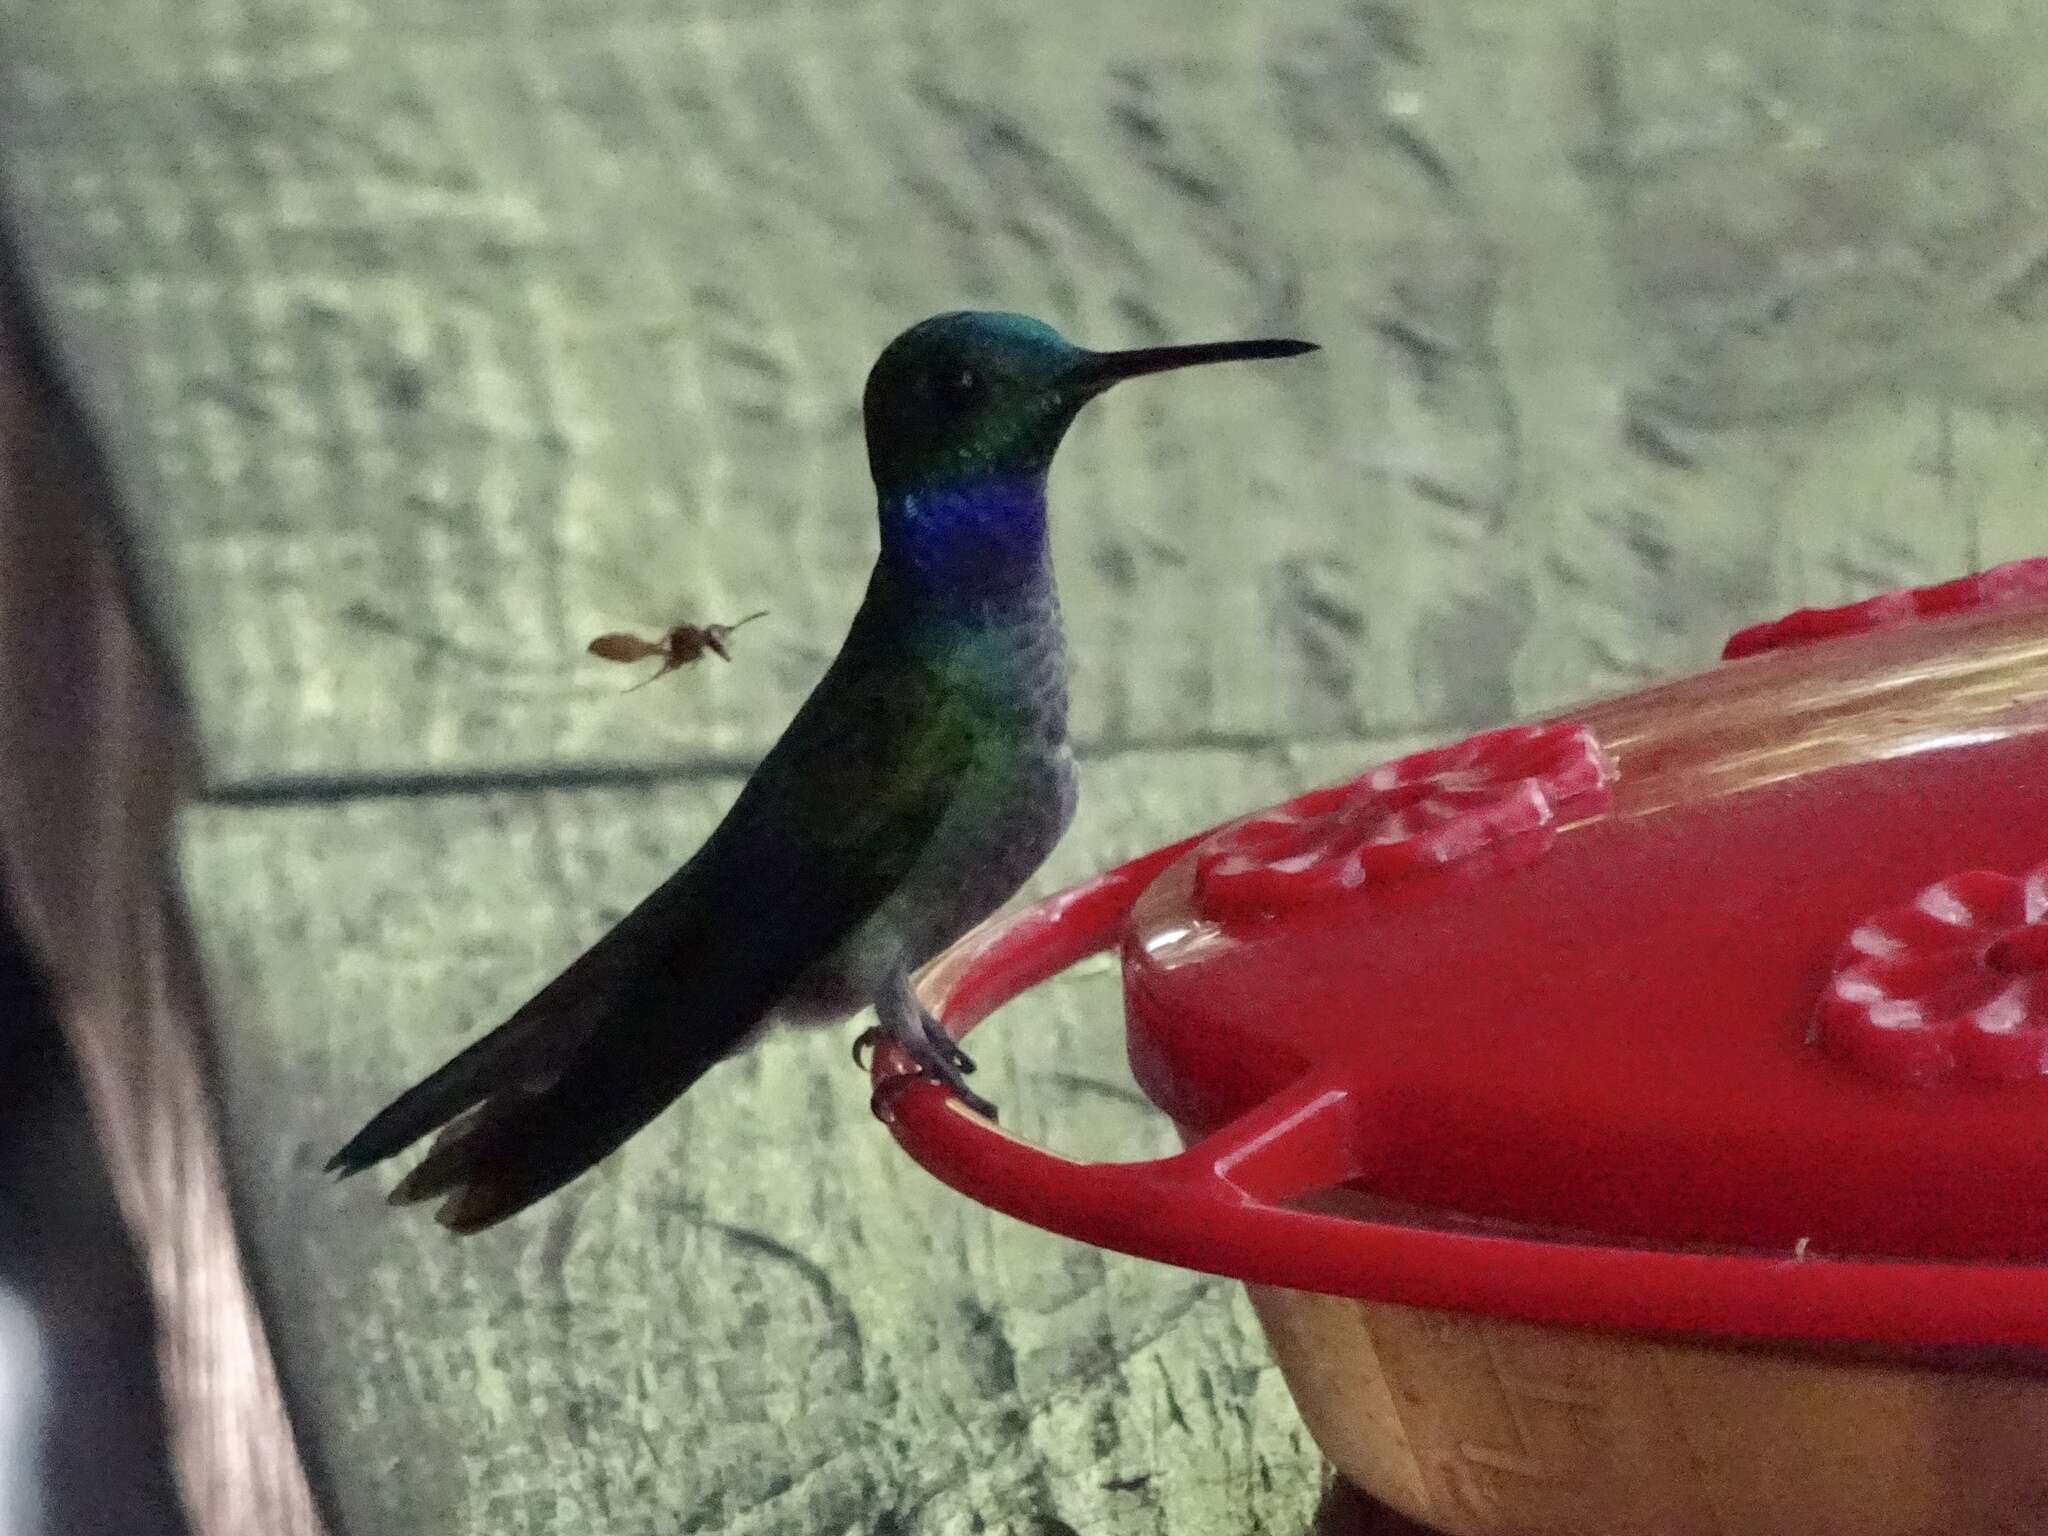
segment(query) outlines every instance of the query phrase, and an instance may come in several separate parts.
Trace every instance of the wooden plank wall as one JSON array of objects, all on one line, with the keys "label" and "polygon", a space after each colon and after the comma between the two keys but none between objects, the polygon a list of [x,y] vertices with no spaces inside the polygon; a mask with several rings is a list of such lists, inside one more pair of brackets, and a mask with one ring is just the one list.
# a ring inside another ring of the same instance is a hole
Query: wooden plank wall
[{"label": "wooden plank wall", "polygon": [[[1222,1532],[1299,1529],[1316,1500],[1316,1459],[1231,1288],[1094,1254],[986,1217],[903,1166],[835,1042],[779,1041],[717,1079],[604,1172],[526,1220],[462,1247],[315,1171],[359,1116],[511,1004],[686,853],[823,666],[857,598],[873,539],[855,406],[867,361],[902,323],[960,303],[1028,309],[1097,346],[1281,330],[1326,344],[1311,363],[1156,381],[1092,408],[1056,471],[1057,552],[1077,649],[1085,811],[1048,882],[1414,743],[1706,662],[1741,622],[2040,550],[2048,87],[2043,13],[2005,0],[1747,0],[1696,8],[1638,0],[1308,0],[1285,6],[587,0],[219,0],[54,7],[0,0],[0,154],[18,186],[40,283],[146,530],[202,737],[208,800],[186,820],[186,869],[228,1026],[223,1079],[239,1194],[318,1466],[350,1531],[582,1529]],[[1081,1150],[1157,1146],[1159,1130],[1127,1102],[1109,977],[1092,974],[1005,1016],[986,1072],[1020,1129]],[[617,674],[579,654],[598,630],[758,608],[738,657],[622,699]]]}]

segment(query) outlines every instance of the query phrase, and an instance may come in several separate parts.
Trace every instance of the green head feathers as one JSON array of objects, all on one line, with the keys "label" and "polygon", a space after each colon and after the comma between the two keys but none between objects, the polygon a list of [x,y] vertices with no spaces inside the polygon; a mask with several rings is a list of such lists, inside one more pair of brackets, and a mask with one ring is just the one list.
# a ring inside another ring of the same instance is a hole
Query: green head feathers
[{"label": "green head feathers", "polygon": [[1042,477],[1075,414],[1090,398],[1122,379],[1173,368],[1230,360],[1287,357],[1314,350],[1313,344],[1289,340],[1253,340],[1099,353],[1077,347],[1042,322],[1019,314],[964,311],[935,316],[908,329],[888,345],[869,374],[864,395],[864,419],[871,471],[884,496],[980,480]]}]

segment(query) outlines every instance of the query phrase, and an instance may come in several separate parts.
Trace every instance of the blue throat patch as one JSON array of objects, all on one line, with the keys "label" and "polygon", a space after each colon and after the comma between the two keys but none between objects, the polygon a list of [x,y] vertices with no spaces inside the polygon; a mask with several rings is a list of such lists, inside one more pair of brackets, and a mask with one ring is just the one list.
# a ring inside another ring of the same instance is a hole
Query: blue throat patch
[{"label": "blue throat patch", "polygon": [[1044,477],[1041,473],[1011,478],[979,478],[951,485],[927,486],[916,491],[885,498],[880,509],[883,556],[924,596],[947,606],[973,607],[1036,590],[1049,575],[1047,506]]}]

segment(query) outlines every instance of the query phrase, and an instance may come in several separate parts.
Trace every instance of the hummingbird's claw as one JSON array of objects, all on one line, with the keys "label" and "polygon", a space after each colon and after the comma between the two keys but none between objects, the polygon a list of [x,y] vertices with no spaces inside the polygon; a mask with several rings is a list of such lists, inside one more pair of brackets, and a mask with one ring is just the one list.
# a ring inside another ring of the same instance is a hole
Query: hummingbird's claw
[{"label": "hummingbird's claw", "polygon": [[[993,1121],[998,1117],[995,1106],[966,1086],[963,1075],[977,1070],[973,1061],[935,1020],[926,1015],[916,1043],[903,1046],[918,1064],[913,1070],[891,1076],[877,1086],[871,1098],[871,1109],[878,1119],[889,1121],[895,1099],[908,1084],[927,1079],[943,1082],[965,1105]],[[890,1032],[878,1026],[862,1032],[853,1043],[854,1062],[864,1070],[869,1066],[868,1055],[880,1040],[891,1037]]]},{"label": "hummingbird's claw", "polygon": [[995,1106],[968,1087],[964,1077],[975,1070],[975,1064],[936,1020],[920,1008],[913,1035],[909,1030],[893,1036],[896,1042],[915,1064],[915,1072],[903,1076],[924,1078],[943,1084],[967,1107],[991,1120],[998,1118]]},{"label": "hummingbird's claw", "polygon": [[[935,1020],[926,1018],[925,1038],[935,1049],[947,1057],[960,1073],[973,1073],[976,1069],[975,1063]],[[855,1065],[865,1071],[869,1067],[871,1052],[877,1043],[890,1033],[877,1025],[861,1032],[853,1041],[851,1053]]]},{"label": "hummingbird's claw", "polygon": [[977,1070],[975,1062],[935,1018],[925,1013],[922,1022],[926,1041],[933,1051],[947,1061],[959,1074],[971,1074]]},{"label": "hummingbird's claw", "polygon": [[860,1062],[862,1050],[883,1037],[897,1046],[913,1063],[913,1071],[896,1075],[878,1086],[871,1105],[878,1118],[887,1120],[896,1094],[910,1082],[922,1078],[945,1085],[965,1106],[992,1120],[996,1118],[995,1106],[966,1086],[965,1075],[976,1070],[974,1062],[917,998],[906,971],[898,968],[875,1001],[879,1025],[863,1034],[855,1045],[855,1060]]},{"label": "hummingbird's claw", "polygon": [[917,1081],[933,1080],[942,1082],[963,1105],[992,1122],[999,1120],[998,1111],[993,1104],[973,1091],[956,1075],[927,1070],[921,1067],[893,1075],[877,1085],[871,1097],[871,1112],[886,1124],[892,1119],[894,1102],[904,1089]]}]

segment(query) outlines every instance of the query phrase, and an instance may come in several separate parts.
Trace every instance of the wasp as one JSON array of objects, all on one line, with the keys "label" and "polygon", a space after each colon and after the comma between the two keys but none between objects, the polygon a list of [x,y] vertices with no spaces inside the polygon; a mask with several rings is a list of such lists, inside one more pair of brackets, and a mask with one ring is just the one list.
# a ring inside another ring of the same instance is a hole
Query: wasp
[{"label": "wasp", "polygon": [[605,660],[628,665],[659,656],[661,664],[655,673],[625,691],[634,691],[701,658],[708,651],[729,662],[732,658],[727,642],[733,631],[767,614],[758,610],[730,624],[697,625],[684,623],[671,627],[657,640],[648,640],[626,631],[603,634],[589,642],[588,653]]}]

